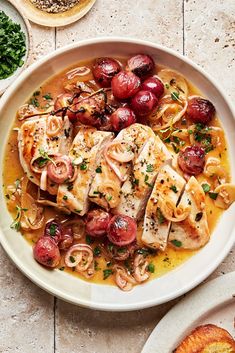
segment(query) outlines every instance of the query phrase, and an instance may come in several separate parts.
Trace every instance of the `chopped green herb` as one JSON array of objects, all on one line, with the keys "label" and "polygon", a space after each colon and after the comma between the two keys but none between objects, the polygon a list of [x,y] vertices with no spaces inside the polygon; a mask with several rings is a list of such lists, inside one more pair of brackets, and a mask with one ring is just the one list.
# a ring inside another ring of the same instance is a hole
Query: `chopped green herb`
[{"label": "chopped green herb", "polygon": [[47,100],[52,100],[53,99],[50,93],[46,94],[42,97]]},{"label": "chopped green herb", "polygon": [[80,165],[80,170],[86,170],[87,168],[87,163],[83,161]]},{"label": "chopped green herb", "polygon": [[[48,154],[43,148],[39,148],[39,154],[41,155],[42,159],[42,163],[44,163],[44,164],[48,162],[49,161],[53,163],[55,166],[55,162],[50,158]],[[38,161],[39,165],[40,166],[41,166],[40,163],[41,160]]]},{"label": "chopped green herb", "polygon": [[89,245],[93,243],[94,241],[91,236],[87,235],[86,236],[86,243]]},{"label": "chopped green herb", "polygon": [[103,271],[103,278],[104,280],[108,278],[112,273],[113,275],[113,270],[111,269],[106,269],[104,270]]},{"label": "chopped green herb", "polygon": [[57,229],[56,224],[54,224],[52,223],[49,228],[49,232],[51,236],[55,236],[56,232],[56,227]]},{"label": "chopped green herb", "polygon": [[107,200],[108,202],[112,200],[112,196],[110,194],[108,197],[107,195]]},{"label": "chopped green herb", "polygon": [[79,213],[81,213],[81,210],[77,209],[74,209],[74,212]]},{"label": "chopped green herb", "polygon": [[191,130],[188,130],[188,134],[190,135],[193,134],[193,130],[189,129]]},{"label": "chopped green herb", "polygon": [[70,256],[69,259],[71,262],[71,263],[75,263],[75,258],[72,256]]},{"label": "chopped green herb", "polygon": [[123,253],[127,252],[127,249],[124,247],[120,247],[122,248],[118,248],[117,252],[119,253]]},{"label": "chopped green herb", "polygon": [[133,182],[134,185],[138,186],[139,184],[139,179],[134,179]]},{"label": "chopped green herb", "polygon": [[26,211],[25,212],[29,209],[25,208],[21,208],[21,207],[17,205],[16,207],[17,213],[17,214],[14,220],[10,226],[11,229],[16,229],[14,230],[19,231],[21,227],[20,218],[21,220],[22,211]]},{"label": "chopped green herb", "polygon": [[209,197],[214,200],[216,200],[218,196],[218,193],[213,192],[209,192]]},{"label": "chopped green herb", "polygon": [[161,224],[165,222],[165,218],[162,213],[159,207],[157,207],[157,217],[159,224]]},{"label": "chopped green herb", "polygon": [[175,239],[173,240],[171,240],[171,242],[174,246],[179,247],[183,246],[182,245],[182,242]]},{"label": "chopped green herb", "polygon": [[152,188],[154,186],[148,182],[149,178],[149,176],[147,175],[145,175],[145,179],[144,180],[145,184]]},{"label": "chopped green herb", "polygon": [[101,166],[100,166],[96,168],[96,173],[102,173],[102,170]]},{"label": "chopped green herb", "polygon": [[64,271],[65,267],[64,266],[62,267],[59,268],[60,271]]},{"label": "chopped green herb", "polygon": [[153,263],[149,263],[148,267],[147,268],[149,272],[154,273],[155,271],[155,265]]},{"label": "chopped green herb", "polygon": [[173,142],[172,145],[175,153],[179,153],[180,150],[179,149]]},{"label": "chopped green herb", "polygon": [[67,200],[68,198],[65,194],[63,197],[63,200]]},{"label": "chopped green herb", "polygon": [[177,101],[175,100],[179,100],[179,93],[177,92],[172,92],[171,95],[172,100]]},{"label": "chopped green herb", "polygon": [[2,11],[0,11],[0,72],[0,80],[8,77],[12,75],[16,71],[18,67],[21,67],[24,63],[23,57],[25,56],[26,50],[26,42],[25,35],[21,29],[21,25],[14,22]]},{"label": "chopped green herb", "polygon": [[203,182],[202,187],[205,193],[209,192],[210,190],[210,185],[206,183],[204,183]]},{"label": "chopped green herb", "polygon": [[67,187],[67,190],[70,191],[73,189],[73,184],[69,184]]},{"label": "chopped green herb", "polygon": [[39,107],[40,105],[38,100],[35,96],[33,99],[32,97],[29,101],[29,104],[34,106],[35,107]]},{"label": "chopped green herb", "polygon": [[179,192],[178,191],[177,187],[174,185],[173,185],[169,188],[175,193]]},{"label": "chopped green herb", "polygon": [[39,91],[35,91],[33,94],[34,97],[39,96],[41,92]]},{"label": "chopped green herb", "polygon": [[95,247],[93,251],[94,255],[95,256],[99,256],[101,254],[101,250],[100,247],[96,246],[98,247]]},{"label": "chopped green herb", "polygon": [[94,263],[94,267],[95,271],[98,271],[102,268],[100,268],[98,263],[95,259]]},{"label": "chopped green herb", "polygon": [[165,84],[166,89],[169,89],[170,88],[169,84]]},{"label": "chopped green herb", "polygon": [[146,168],[146,172],[153,172],[154,168],[152,164],[148,164]]},{"label": "chopped green herb", "polygon": [[200,212],[196,214],[195,219],[196,222],[200,221],[203,215],[203,212]]}]

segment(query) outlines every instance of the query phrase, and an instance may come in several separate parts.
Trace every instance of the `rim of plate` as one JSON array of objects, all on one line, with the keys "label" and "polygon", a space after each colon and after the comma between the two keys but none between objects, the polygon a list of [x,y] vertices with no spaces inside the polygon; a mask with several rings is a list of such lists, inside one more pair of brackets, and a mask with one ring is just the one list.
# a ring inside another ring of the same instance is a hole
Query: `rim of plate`
[{"label": "rim of plate", "polygon": [[[17,257],[12,249],[8,244],[3,233],[2,229],[0,229],[0,243],[10,258],[22,273],[37,285],[51,294],[70,303],[93,309],[108,311],[129,311],[142,309],[165,303],[182,295],[194,288],[209,276],[214,271],[227,255],[235,242],[235,226],[233,228],[229,239],[219,254],[209,266],[195,278],[181,288],[176,290],[172,293],[165,296],[161,299],[154,299],[138,302],[125,304],[111,303],[111,304],[96,302],[93,297],[92,300],[84,300],[79,298],[75,298],[56,287],[44,282],[31,271],[31,269],[25,265],[21,259]],[[70,50],[89,45],[120,42],[136,44],[145,46],[163,51],[177,58],[186,63],[197,71],[216,87],[222,96],[226,104],[232,113],[232,119],[235,120],[235,109],[228,99],[223,89],[217,85],[216,81],[212,77],[196,64],[186,57],[166,47],[149,41],[141,40],[129,37],[101,37],[88,39],[71,44],[57,50],[47,55],[31,65],[18,77],[13,85],[11,85],[3,95],[0,101],[0,111],[11,95],[15,93],[24,80],[36,69],[52,58],[60,55]],[[152,280],[153,281],[157,280],[157,278]]]}]

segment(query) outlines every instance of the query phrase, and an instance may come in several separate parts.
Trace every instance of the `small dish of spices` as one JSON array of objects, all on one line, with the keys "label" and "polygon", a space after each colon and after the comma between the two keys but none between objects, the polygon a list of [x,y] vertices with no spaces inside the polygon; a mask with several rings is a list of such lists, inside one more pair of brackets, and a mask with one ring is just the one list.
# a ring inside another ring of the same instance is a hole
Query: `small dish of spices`
[{"label": "small dish of spices", "polygon": [[32,39],[31,28],[29,22],[19,10],[17,9],[12,0],[1,0],[0,15],[0,96],[5,91],[10,84],[14,82],[16,78],[29,64],[31,59],[32,45]]},{"label": "small dish of spices", "polygon": [[82,17],[91,9],[94,4],[96,0],[33,0],[18,0],[19,5],[23,10],[28,19],[35,23],[45,26],[54,27],[64,26],[72,23],[76,21]]}]

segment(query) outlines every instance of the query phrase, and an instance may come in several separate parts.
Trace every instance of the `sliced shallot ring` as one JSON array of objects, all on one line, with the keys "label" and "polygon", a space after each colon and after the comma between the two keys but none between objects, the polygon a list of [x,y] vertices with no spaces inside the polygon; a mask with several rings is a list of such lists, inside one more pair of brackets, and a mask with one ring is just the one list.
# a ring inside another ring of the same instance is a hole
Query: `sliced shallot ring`
[{"label": "sliced shallot ring", "polygon": [[[87,270],[91,264],[93,260],[93,253],[92,249],[89,245],[85,244],[77,244],[70,247],[65,256],[65,264],[69,267],[76,267],[77,272],[82,272]],[[83,263],[83,259],[84,253],[88,255],[85,263]],[[71,258],[72,256],[73,260],[71,262]]]},{"label": "sliced shallot ring", "polygon": [[46,129],[46,133],[49,137],[53,137],[58,136],[58,135],[61,130],[63,123],[61,117],[60,117],[53,115],[49,115],[47,118]]},{"label": "sliced shallot ring", "polygon": [[[180,94],[180,96],[183,96],[183,99],[187,99],[188,95],[188,86],[186,81],[182,75],[175,71],[170,69],[162,69],[162,70],[158,72],[158,76],[164,84],[165,89],[168,93],[172,93],[177,90]],[[170,85],[168,89],[168,85],[166,88],[166,84]],[[174,81],[175,82],[171,83],[173,79]]]},{"label": "sliced shallot ring", "polygon": [[80,66],[82,67],[78,67],[71,70],[66,73],[67,76],[69,80],[72,79],[77,76],[83,76],[87,75],[91,72],[90,68],[89,68],[85,66]]},{"label": "sliced shallot ring", "polygon": [[189,214],[191,209],[190,206],[184,207],[176,207],[176,205],[172,202],[169,200],[160,200],[158,201],[159,207],[164,217],[165,218],[169,221],[176,222],[180,222],[184,220],[188,217]]},{"label": "sliced shallot ring", "polygon": [[44,191],[48,190],[47,189],[47,170],[43,170],[41,174],[40,181],[40,189]]},{"label": "sliced shallot ring", "polygon": [[66,180],[70,180],[73,176],[73,168],[72,163],[69,157],[65,155],[61,155],[63,156],[58,156],[53,159],[53,163],[49,161],[47,164],[47,168],[48,176],[52,181],[58,184],[64,183]]},{"label": "sliced shallot ring", "polygon": [[136,281],[132,276],[128,274],[125,268],[119,265],[115,265],[113,268],[113,269],[115,272],[115,281],[118,287],[124,291],[130,291],[136,283]]},{"label": "sliced shallot ring", "polygon": [[228,209],[231,204],[235,201],[235,185],[234,185],[230,183],[224,183],[226,184],[222,184],[216,187],[214,191],[215,193],[219,193],[215,201],[214,199],[214,204],[218,207],[224,209]]},{"label": "sliced shallot ring", "polygon": [[139,283],[146,281],[150,276],[150,274],[147,270],[148,264],[149,264],[142,254],[138,254],[135,256],[134,263],[134,271],[133,275],[136,281]]},{"label": "sliced shallot ring", "polygon": [[133,160],[135,155],[133,151],[135,148],[136,147],[134,143],[123,140],[116,140],[118,141],[114,141],[107,145],[105,153],[107,156],[121,163],[125,163],[129,162]]}]

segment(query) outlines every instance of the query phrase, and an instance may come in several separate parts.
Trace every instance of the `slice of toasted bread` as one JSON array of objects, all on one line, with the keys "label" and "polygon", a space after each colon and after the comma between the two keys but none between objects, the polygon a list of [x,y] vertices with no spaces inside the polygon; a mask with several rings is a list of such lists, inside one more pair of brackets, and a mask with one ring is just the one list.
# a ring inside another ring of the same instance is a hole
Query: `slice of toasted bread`
[{"label": "slice of toasted bread", "polygon": [[177,353],[235,353],[235,342],[231,335],[224,329],[211,324],[206,324],[208,325],[199,326],[188,335],[179,345],[174,352]]}]

